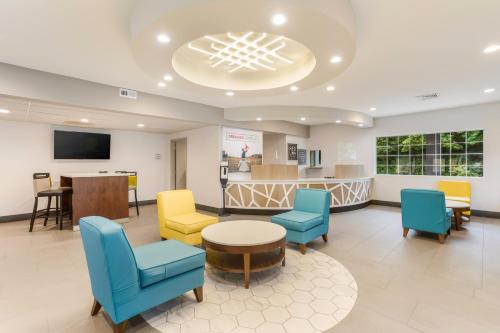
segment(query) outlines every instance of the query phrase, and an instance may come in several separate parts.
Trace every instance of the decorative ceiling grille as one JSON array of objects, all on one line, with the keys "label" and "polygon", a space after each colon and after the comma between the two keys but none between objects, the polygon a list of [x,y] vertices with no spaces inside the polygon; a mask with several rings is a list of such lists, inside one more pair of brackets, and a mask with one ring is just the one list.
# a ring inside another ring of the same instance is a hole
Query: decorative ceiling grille
[{"label": "decorative ceiling grille", "polygon": [[214,68],[220,65],[226,65],[230,73],[243,69],[255,71],[264,70],[276,71],[276,67],[279,62],[283,63],[292,64],[292,60],[277,53],[287,46],[283,36],[275,36],[271,37],[264,33],[257,34],[253,32],[248,32],[238,37],[232,33],[228,33],[222,38],[218,38],[211,36],[205,36],[204,38],[210,41],[210,47],[198,47],[189,42],[188,48],[201,53],[207,55],[210,62],[210,66]]}]

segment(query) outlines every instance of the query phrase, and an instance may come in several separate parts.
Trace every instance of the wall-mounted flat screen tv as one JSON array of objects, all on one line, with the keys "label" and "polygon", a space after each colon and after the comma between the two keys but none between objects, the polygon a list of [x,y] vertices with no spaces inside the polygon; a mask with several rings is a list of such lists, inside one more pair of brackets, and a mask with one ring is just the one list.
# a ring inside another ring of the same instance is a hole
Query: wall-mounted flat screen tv
[{"label": "wall-mounted flat screen tv", "polygon": [[54,159],[110,159],[110,145],[111,137],[109,134],[93,133],[66,131],[54,130]]}]

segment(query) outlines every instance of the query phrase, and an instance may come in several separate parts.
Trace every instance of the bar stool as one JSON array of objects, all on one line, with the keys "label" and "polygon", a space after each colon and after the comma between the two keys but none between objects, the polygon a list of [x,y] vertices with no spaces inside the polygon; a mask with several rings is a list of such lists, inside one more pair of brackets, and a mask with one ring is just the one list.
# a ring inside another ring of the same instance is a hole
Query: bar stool
[{"label": "bar stool", "polygon": [[137,214],[138,217],[139,215],[139,209],[137,197],[137,172],[135,171],[115,171],[115,173],[123,174],[127,174],[128,176],[128,190],[130,191],[134,191],[135,203],[136,210]]},{"label": "bar stool", "polygon": [[[34,222],[37,217],[44,217],[44,226],[47,226],[47,221],[51,214],[51,212],[55,214],[56,222],[59,226],[60,230],[62,230],[63,220],[63,215],[62,200],[64,195],[71,193],[72,189],[69,187],[52,188],[50,173],[33,173],[33,186],[35,198],[33,210],[31,217],[29,232],[33,231]],[[38,211],[38,199],[41,197],[47,197],[47,208],[43,210]],[[56,206],[55,210],[51,208],[52,197],[56,197]]]}]

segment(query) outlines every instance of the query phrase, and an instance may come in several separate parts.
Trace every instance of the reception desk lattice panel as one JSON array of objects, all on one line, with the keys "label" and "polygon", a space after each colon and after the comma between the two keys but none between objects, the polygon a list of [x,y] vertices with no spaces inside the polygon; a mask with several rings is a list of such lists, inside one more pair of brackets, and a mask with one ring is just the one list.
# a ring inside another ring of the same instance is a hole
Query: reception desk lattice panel
[{"label": "reception desk lattice panel", "polygon": [[372,184],[372,179],[356,179],[328,182],[316,182],[312,183],[302,182],[278,182],[274,183],[254,182],[230,182],[226,190],[225,198],[226,208],[232,208],[255,209],[289,209],[293,208],[294,195],[297,188],[311,188],[327,190],[331,193],[331,207],[341,207],[355,205],[365,203],[371,200]]}]

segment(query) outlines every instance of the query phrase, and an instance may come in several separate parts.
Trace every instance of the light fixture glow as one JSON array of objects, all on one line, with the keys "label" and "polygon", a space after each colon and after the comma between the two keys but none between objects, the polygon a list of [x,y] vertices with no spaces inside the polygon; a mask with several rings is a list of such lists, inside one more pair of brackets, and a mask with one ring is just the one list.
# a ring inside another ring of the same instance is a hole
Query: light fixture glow
[{"label": "light fixture glow", "polygon": [[9,114],[10,112],[10,110],[6,109],[0,109],[0,114]]},{"label": "light fixture glow", "polygon": [[299,88],[298,87],[294,85],[295,86],[291,86],[290,89],[290,91],[295,92],[299,90]]},{"label": "light fixture glow", "polygon": [[236,94],[232,91],[227,91],[226,93],[226,97],[227,96],[231,97],[235,95]]},{"label": "light fixture glow", "polygon": [[161,81],[159,83],[158,81],[158,86],[162,88],[166,87],[166,83]]},{"label": "light fixture glow", "polygon": [[342,60],[342,57],[338,56],[334,56],[330,58],[330,62],[334,64],[336,64],[342,62],[343,58]]},{"label": "light fixture glow", "polygon": [[489,89],[485,89],[484,92],[486,94],[492,93],[496,91],[495,90],[494,88],[487,88]]},{"label": "light fixture glow", "polygon": [[301,117],[300,119],[301,121],[305,121],[306,119],[306,117]]},{"label": "light fixture glow", "polygon": [[327,86],[326,89],[328,92],[334,91],[335,89],[335,87],[333,86]]},{"label": "light fixture glow", "polygon": [[364,124],[360,123],[359,125],[358,123],[358,127],[364,127]]},{"label": "light fixture glow", "polygon": [[256,119],[257,121],[261,121],[263,119],[261,117],[257,117]]},{"label": "light fixture glow", "polygon": [[214,68],[222,64],[226,65],[230,73],[237,71],[243,68],[255,71],[264,70],[276,71],[276,67],[271,66],[276,60],[290,64],[294,61],[277,53],[287,45],[286,44],[282,35],[269,41],[267,33],[256,34],[254,37],[254,32],[248,32],[240,36],[237,36],[231,33],[227,33],[224,39],[217,38],[212,36],[206,36],[204,37],[212,42],[209,49],[198,47],[189,42],[188,48],[203,54],[207,55],[212,62],[210,66]]},{"label": "light fixture glow", "polygon": [[275,14],[272,18],[272,23],[275,25],[282,25],[286,23],[287,19],[283,14]]},{"label": "light fixture glow", "polygon": [[165,34],[161,34],[157,35],[157,41],[164,44],[169,43],[171,40],[169,36]]},{"label": "light fixture glow", "polygon": [[141,128],[145,127],[145,125],[141,123],[140,123],[136,125],[138,126],[137,127]]},{"label": "light fixture glow", "polygon": [[378,109],[376,107],[372,107],[368,110],[372,111],[376,111]]},{"label": "light fixture glow", "polygon": [[88,119],[84,118],[83,118],[79,120],[83,123],[87,123],[90,121]]},{"label": "light fixture glow", "polygon": [[341,120],[337,120],[336,119],[335,123],[339,124],[343,122]]},{"label": "light fixture glow", "polygon": [[167,75],[164,75],[163,79],[166,81],[171,81],[173,80],[173,76],[169,74],[165,74]]},{"label": "light fixture glow", "polygon": [[489,54],[487,53],[492,53],[496,52],[500,50],[500,45],[494,44],[492,45],[491,45],[487,47],[483,50],[483,52]]}]

